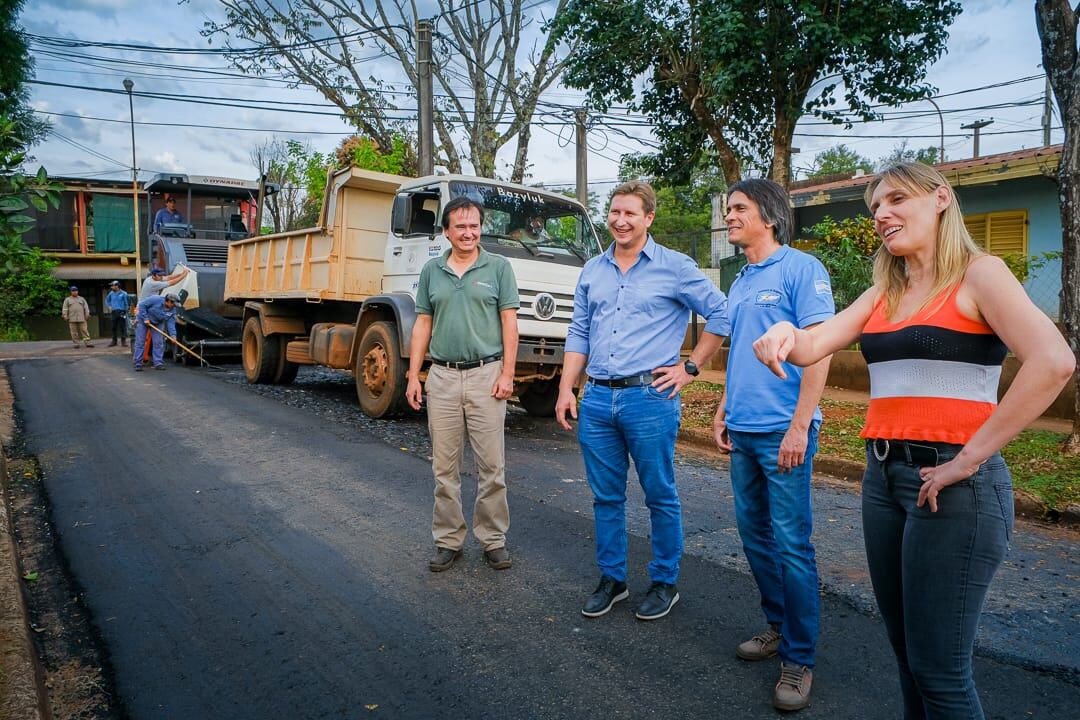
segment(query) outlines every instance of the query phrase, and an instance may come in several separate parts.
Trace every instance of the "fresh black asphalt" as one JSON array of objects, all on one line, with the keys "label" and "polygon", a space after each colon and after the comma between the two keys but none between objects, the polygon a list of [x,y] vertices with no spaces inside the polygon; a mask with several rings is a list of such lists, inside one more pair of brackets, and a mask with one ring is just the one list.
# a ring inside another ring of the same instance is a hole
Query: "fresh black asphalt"
[{"label": "fresh black asphalt", "polygon": [[[180,368],[134,374],[122,356],[11,362],[9,368],[26,447],[40,460],[61,544],[110,654],[119,699],[132,718],[772,718],[768,699],[778,671],[775,662],[748,664],[734,659],[733,646],[762,625],[753,582],[735,563],[704,551],[708,529],[688,512],[687,547],[680,583],[682,601],[668,618],[647,624],[633,619],[632,608],[647,587],[648,538],[643,535],[640,492],[631,492],[631,600],[599,620],[585,620],[578,609],[595,582],[589,493],[574,440],[551,430],[529,438],[525,422],[509,436],[513,569],[499,573],[484,567],[480,549],[471,539],[464,558],[447,573],[428,573],[432,481],[425,451],[414,430],[398,438],[254,393],[205,371]],[[825,593],[813,706],[799,715],[805,718],[900,718],[895,667],[880,622],[847,596]],[[1074,717],[1080,705],[1080,687],[1057,677],[980,656],[975,675],[989,718]],[[698,510],[703,519],[724,513]]]}]

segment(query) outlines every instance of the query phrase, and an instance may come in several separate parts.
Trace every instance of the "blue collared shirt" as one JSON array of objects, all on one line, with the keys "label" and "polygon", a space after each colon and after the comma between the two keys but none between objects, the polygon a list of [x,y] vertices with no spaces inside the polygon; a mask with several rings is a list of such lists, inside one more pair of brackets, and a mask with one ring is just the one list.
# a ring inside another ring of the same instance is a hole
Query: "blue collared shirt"
[{"label": "blue collared shirt", "polygon": [[587,372],[590,377],[605,379],[632,376],[677,363],[692,309],[706,319],[705,331],[722,337],[729,334],[726,298],[688,256],[655,243],[650,235],[636,262],[624,275],[614,260],[614,243],[602,254],[590,260],[582,270],[576,289],[573,316],[564,349],[588,356]]},{"label": "blue collared shirt", "polygon": [[[731,347],[727,361],[726,422],[730,429],[746,432],[772,432],[785,430],[790,426],[800,393],[803,368],[784,362],[787,379],[781,380],[754,356],[752,344],[775,323],[786,320],[801,328],[822,322],[834,314],[834,303],[829,275],[822,264],[814,257],[789,246],[782,246],[761,262],[744,266],[730,288],[729,309],[732,324]],[[813,422],[821,422],[820,408],[815,408]]]},{"label": "blue collared shirt", "polygon": [[183,215],[178,211],[171,212],[166,208],[162,208],[156,213],[153,226],[155,232],[159,230],[165,224],[183,224]]},{"label": "blue collared shirt", "polygon": [[148,320],[154,325],[160,327],[162,323],[166,323],[168,335],[176,336],[176,307],[169,309],[165,307],[165,297],[160,295],[153,295],[139,302],[137,308],[137,321]]},{"label": "blue collared shirt", "polygon": [[122,311],[126,312],[128,309],[128,295],[125,291],[119,290],[112,290],[106,296],[106,305],[110,310],[117,311]]}]

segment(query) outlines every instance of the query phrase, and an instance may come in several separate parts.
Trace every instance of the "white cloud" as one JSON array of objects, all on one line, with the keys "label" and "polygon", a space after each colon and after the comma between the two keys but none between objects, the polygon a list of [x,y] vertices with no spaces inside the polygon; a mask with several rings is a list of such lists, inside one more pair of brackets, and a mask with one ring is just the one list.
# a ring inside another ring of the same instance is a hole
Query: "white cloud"
[{"label": "white cloud", "polygon": [[176,172],[183,171],[183,166],[177,160],[174,154],[170,151],[167,151],[154,155],[151,159],[154,164],[155,168],[159,168],[167,171]]}]

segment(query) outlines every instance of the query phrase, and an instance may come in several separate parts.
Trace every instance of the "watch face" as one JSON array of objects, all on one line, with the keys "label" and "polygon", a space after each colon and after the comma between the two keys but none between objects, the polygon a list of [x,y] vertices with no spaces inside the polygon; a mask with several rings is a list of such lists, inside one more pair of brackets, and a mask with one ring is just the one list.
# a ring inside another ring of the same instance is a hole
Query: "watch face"
[{"label": "watch face", "polygon": [[684,364],[684,366],[688,374],[695,376],[699,375],[699,369],[697,365],[691,361],[687,360]]}]

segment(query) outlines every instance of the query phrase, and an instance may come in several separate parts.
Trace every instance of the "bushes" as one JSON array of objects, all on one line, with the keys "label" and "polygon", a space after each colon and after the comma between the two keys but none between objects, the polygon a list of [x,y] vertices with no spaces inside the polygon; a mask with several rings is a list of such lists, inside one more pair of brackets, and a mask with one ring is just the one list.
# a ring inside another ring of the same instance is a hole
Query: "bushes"
[{"label": "bushes", "polygon": [[828,216],[814,226],[805,230],[813,235],[814,246],[811,251],[823,264],[831,277],[833,295],[838,313],[857,299],[873,282],[873,256],[880,243],[870,218],[862,215],[836,222]]}]

